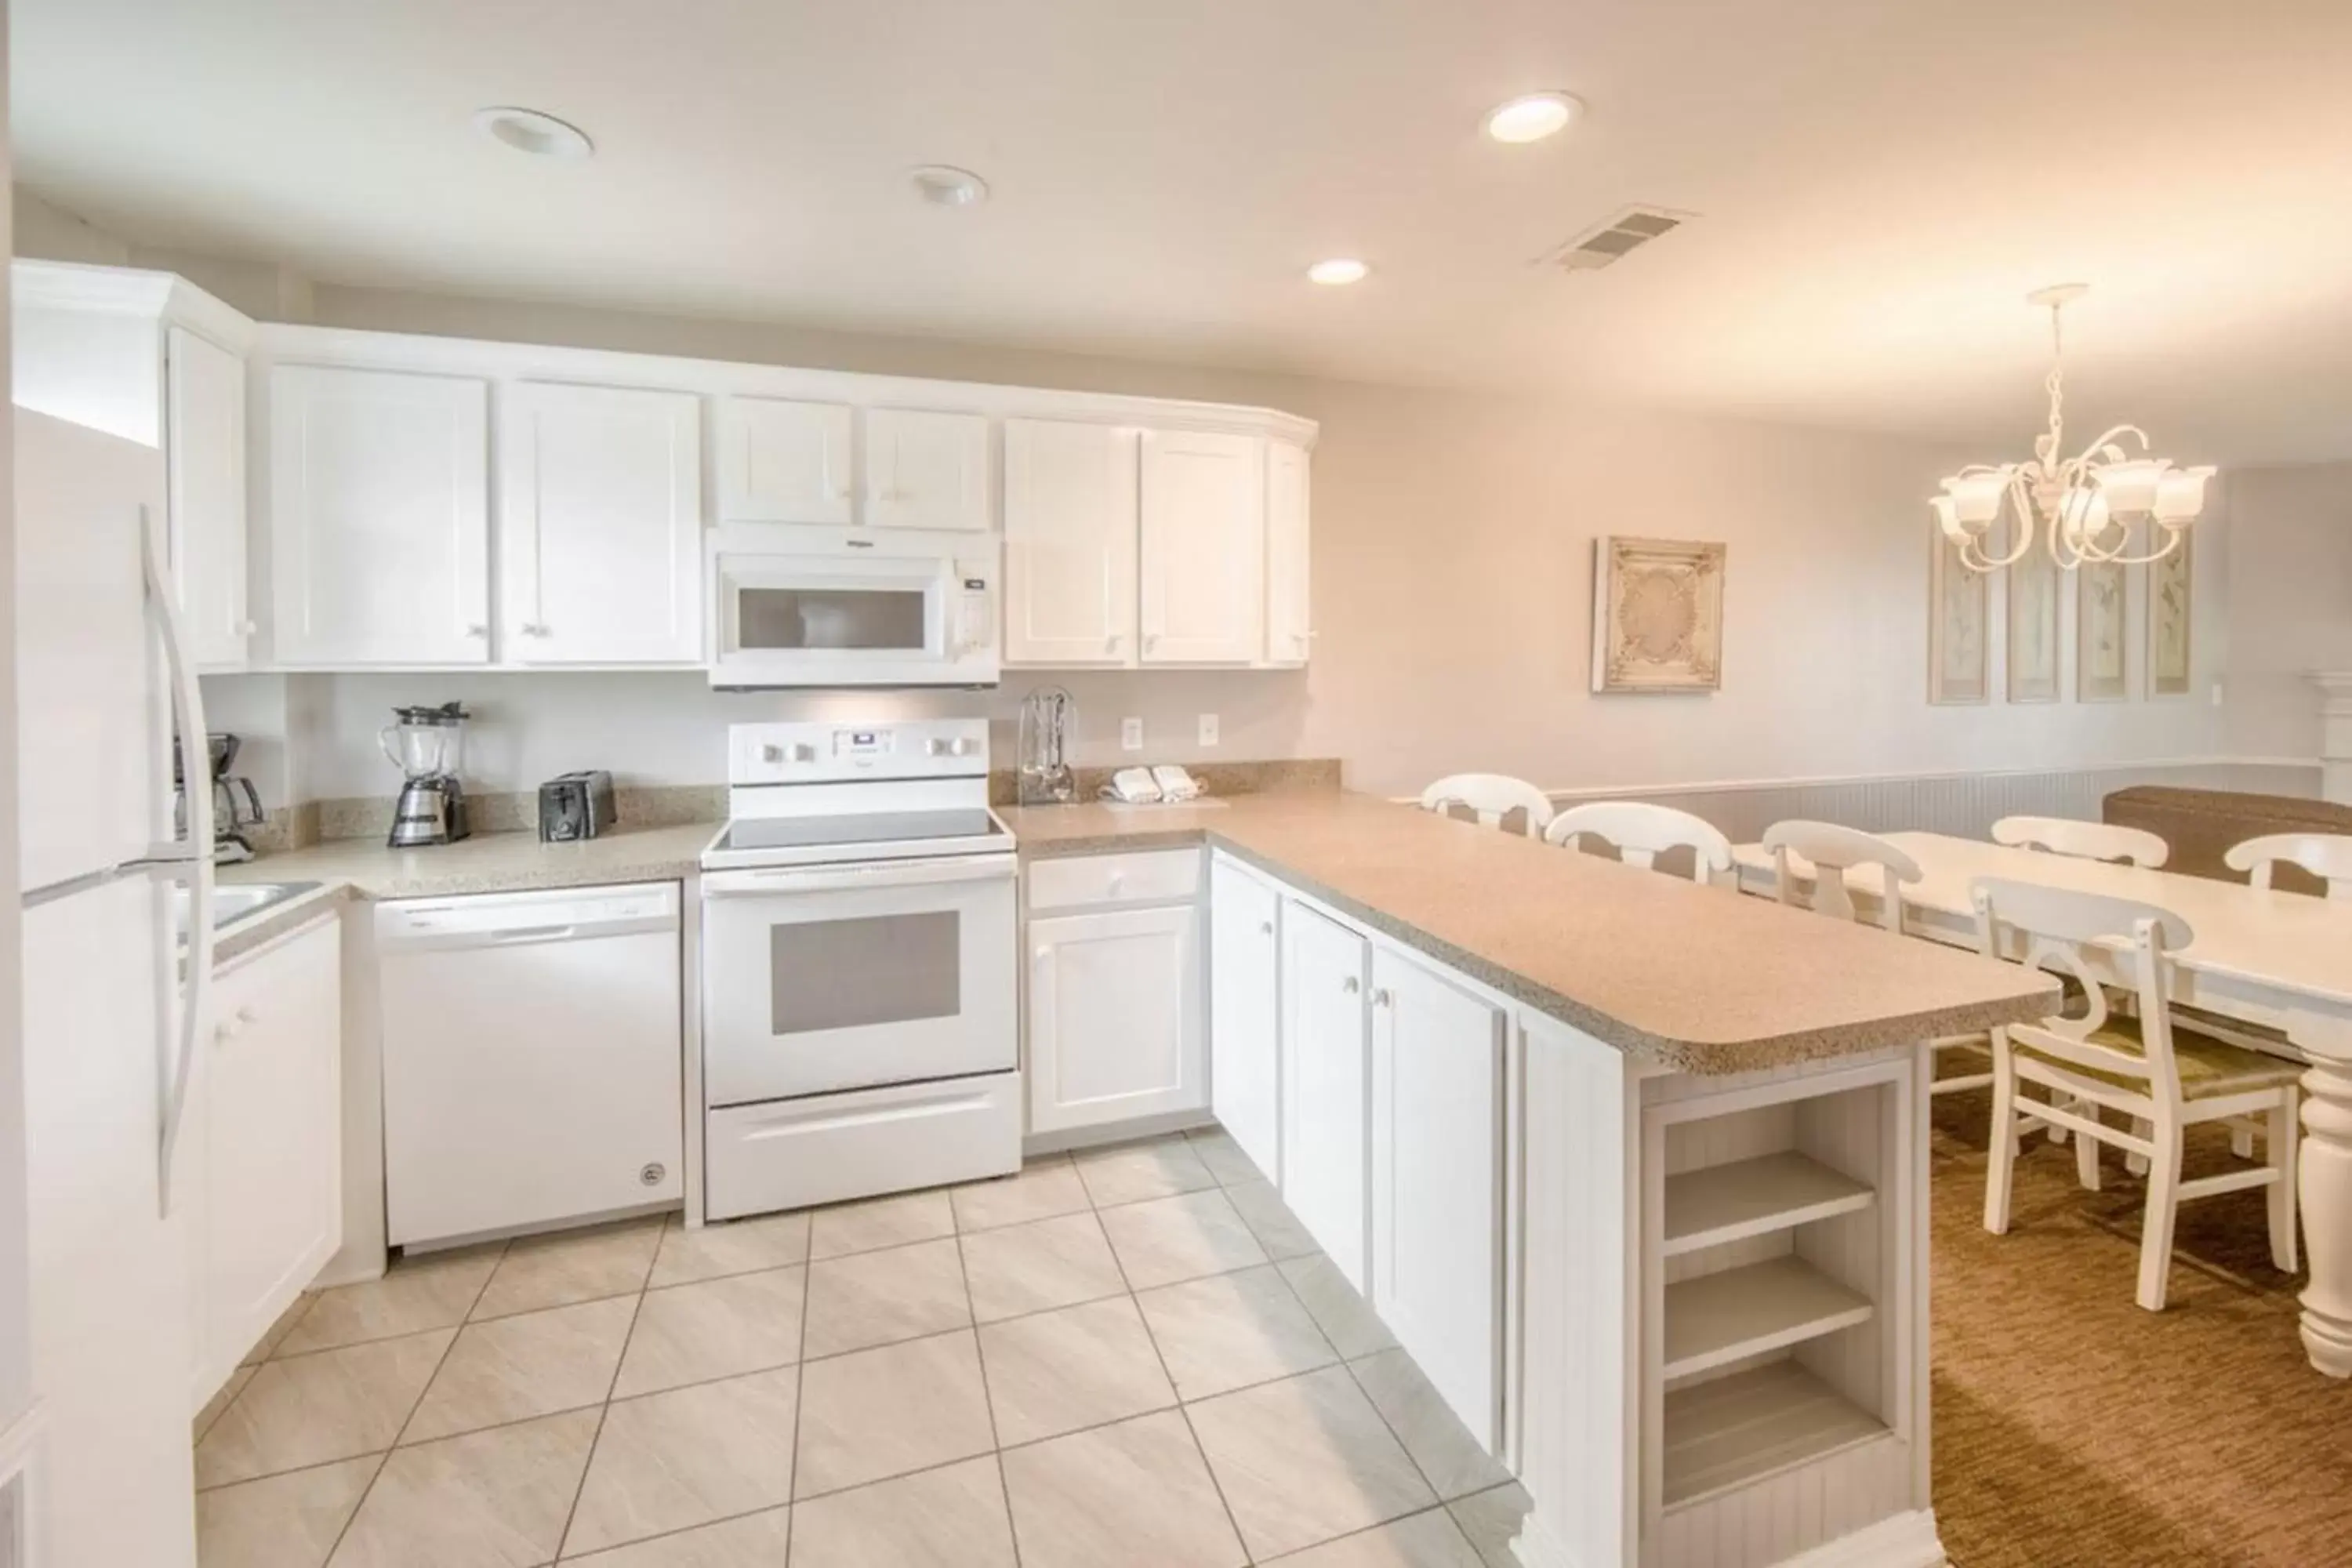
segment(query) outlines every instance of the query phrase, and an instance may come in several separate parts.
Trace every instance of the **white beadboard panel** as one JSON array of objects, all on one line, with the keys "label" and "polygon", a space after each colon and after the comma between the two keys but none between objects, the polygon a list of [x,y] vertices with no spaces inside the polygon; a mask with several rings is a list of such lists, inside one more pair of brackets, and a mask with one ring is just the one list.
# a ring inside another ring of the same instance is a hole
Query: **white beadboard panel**
[{"label": "white beadboard panel", "polygon": [[2008,815],[2035,815],[2097,821],[2105,795],[2136,784],[2158,784],[2315,797],[2321,785],[2318,765],[2263,761],[2138,764],[2101,768],[1849,778],[1546,792],[1558,808],[1593,800],[1630,799],[1673,806],[1706,819],[1738,843],[1753,842],[1773,823],[1792,818],[1831,822],[1869,832],[1916,830],[1984,839],[1995,820]]},{"label": "white beadboard panel", "polygon": [[1625,1349],[1637,1340],[1633,1244],[1624,1194],[1638,1189],[1640,1150],[1627,1056],[1549,1017],[1522,1012],[1524,1105],[1522,1224],[1523,1289],[1519,1474],[1534,1502],[1528,1531],[1565,1562],[1612,1565],[1632,1561],[1637,1525],[1632,1457],[1635,1450],[1634,1384]]},{"label": "white beadboard panel", "polygon": [[[1897,1190],[1905,1184],[1894,1163],[1894,1123],[1898,1090],[1891,1084],[1803,1101],[1798,1108],[1798,1146],[1811,1158],[1858,1180]],[[1905,1255],[1900,1248],[1901,1205],[1888,1200],[1861,1211],[1802,1226],[1794,1232],[1796,1253],[1829,1277],[1883,1303],[1900,1297],[1895,1270]],[[1895,1415],[1889,1395],[1901,1372],[1894,1363],[1894,1347],[1903,1340],[1900,1313],[1886,1312],[1855,1328],[1800,1346],[1798,1362],[1853,1404],[1890,1424]]]},{"label": "white beadboard panel", "polygon": [[1891,1435],[1783,1471],[1761,1481],[1667,1511],[1661,1520],[1656,1568],[1762,1568],[1913,1508],[1908,1444]]},{"label": "white beadboard panel", "polygon": [[1665,1173],[1670,1176],[1796,1148],[1797,1113],[1794,1103],[1784,1101],[1696,1121],[1675,1123],[1665,1130]]}]

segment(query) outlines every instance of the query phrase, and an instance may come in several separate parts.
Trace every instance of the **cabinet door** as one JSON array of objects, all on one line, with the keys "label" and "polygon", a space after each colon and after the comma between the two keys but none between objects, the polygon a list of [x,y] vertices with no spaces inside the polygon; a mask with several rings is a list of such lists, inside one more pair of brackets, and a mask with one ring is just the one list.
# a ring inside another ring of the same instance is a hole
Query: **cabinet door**
[{"label": "cabinet door", "polygon": [[203,1237],[197,1279],[204,1303],[205,1357],[216,1385],[252,1348],[337,1249],[341,1241],[341,949],[338,924],[333,920],[221,979],[204,1063]]},{"label": "cabinet door", "polygon": [[1131,428],[1057,421],[1008,420],[1004,426],[1005,606],[1004,663],[1055,665],[1132,665],[1136,659],[1138,476],[1139,434]]},{"label": "cabinet door", "polygon": [[247,606],[245,364],[241,357],[176,326],[167,335],[166,439],[173,564],[194,663],[208,669],[240,669],[247,664],[251,625]]},{"label": "cabinet door", "polygon": [[1206,1107],[1196,909],[1188,905],[1035,920],[1028,922],[1031,975],[1027,1022],[1030,1124],[1033,1132],[1100,1124]]},{"label": "cabinet door", "polygon": [[721,521],[845,526],[853,521],[852,461],[852,410],[845,405],[740,395],[725,398],[719,410],[719,462]]},{"label": "cabinet door", "polygon": [[1141,443],[1139,495],[1141,659],[1144,664],[1251,663],[1263,658],[1265,490],[1264,440],[1259,437],[1212,433],[1145,431]]},{"label": "cabinet door", "polygon": [[876,409],[866,412],[865,521],[871,526],[926,530],[985,531],[989,526],[987,498],[987,424],[981,415]]},{"label": "cabinet door", "polygon": [[1377,1313],[1479,1443],[1493,1452],[1500,1439],[1501,1226],[1504,1013],[1426,966],[1383,949],[1372,959],[1371,1300]]},{"label": "cabinet door", "polygon": [[1283,1032],[1281,1192],[1286,1202],[1349,1281],[1360,1291],[1367,1279],[1368,1103],[1367,1011],[1364,984],[1369,946],[1360,936],[1295,900],[1285,900],[1281,912]]},{"label": "cabinet door", "polygon": [[488,386],[481,380],[310,366],[283,366],[271,378],[270,563],[274,587],[273,640],[278,663],[299,666],[481,664],[490,659],[487,474]]},{"label": "cabinet door", "polygon": [[500,652],[507,662],[538,665],[699,663],[702,658],[703,589],[699,488],[699,397],[689,393],[525,383],[501,394]]},{"label": "cabinet door", "polygon": [[1292,442],[1272,441],[1267,446],[1267,622],[1264,659],[1271,667],[1298,667],[1307,663],[1311,646],[1309,551],[1309,472],[1307,450]]},{"label": "cabinet door", "polygon": [[1217,856],[1211,868],[1210,1032],[1212,1109],[1218,1121],[1268,1180],[1280,1180],[1279,897],[1267,883]]}]

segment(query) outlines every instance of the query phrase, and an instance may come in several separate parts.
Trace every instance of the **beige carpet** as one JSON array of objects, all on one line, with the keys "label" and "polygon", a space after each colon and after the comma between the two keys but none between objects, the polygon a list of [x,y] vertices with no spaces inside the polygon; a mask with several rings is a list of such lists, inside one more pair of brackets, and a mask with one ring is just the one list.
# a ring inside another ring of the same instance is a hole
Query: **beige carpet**
[{"label": "beige carpet", "polygon": [[[2101,1193],[2076,1186],[2074,1151],[2032,1138],[2019,1166],[2011,1231],[1995,1237],[1981,1228],[1989,1094],[1944,1096],[1936,1105],[1932,1167],[1934,1218],[1934,1489],[1941,1535],[1957,1568],[2035,1568],[2233,1564],[2305,1568],[2352,1565],[2352,1384],[2323,1378],[2307,1364],[2295,1328],[2300,1283],[2269,1266],[2262,1192],[2236,1193],[2182,1205],[2166,1312],[2147,1314],[2133,1303],[2143,1185],[2107,1151]],[[2208,1173],[2231,1163],[2224,1133],[2192,1141],[2187,1173]]]}]

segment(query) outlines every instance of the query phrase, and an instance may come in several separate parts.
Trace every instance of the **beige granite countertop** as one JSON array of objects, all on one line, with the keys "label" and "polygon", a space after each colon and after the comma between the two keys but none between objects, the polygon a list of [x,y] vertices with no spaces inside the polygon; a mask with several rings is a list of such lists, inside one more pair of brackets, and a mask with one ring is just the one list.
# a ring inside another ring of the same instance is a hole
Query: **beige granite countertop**
[{"label": "beige granite countertop", "polygon": [[1098,804],[999,809],[1030,858],[1209,843],[1263,868],[1365,923],[1596,1037],[1682,1071],[1726,1073],[1772,1068],[1989,1027],[2048,1013],[2058,989],[2049,977],[1933,944],[1553,847],[1360,795],[1302,791],[1232,797],[1201,805],[1122,808]]},{"label": "beige granite countertop", "polygon": [[541,843],[533,830],[478,833],[456,844],[404,849],[390,849],[375,839],[338,840],[268,855],[219,870],[223,883],[310,880],[346,886],[362,898],[387,900],[679,879],[698,873],[699,854],[719,829],[719,822],[700,822],[684,825],[635,827],[625,824],[595,838],[570,843]]}]

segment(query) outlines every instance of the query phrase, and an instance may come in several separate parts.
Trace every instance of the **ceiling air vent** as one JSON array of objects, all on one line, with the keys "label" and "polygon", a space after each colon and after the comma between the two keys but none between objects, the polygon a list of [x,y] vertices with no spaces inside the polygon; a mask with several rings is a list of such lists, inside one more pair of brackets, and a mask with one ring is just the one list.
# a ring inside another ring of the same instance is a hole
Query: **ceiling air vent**
[{"label": "ceiling air vent", "polygon": [[1625,210],[1546,258],[1566,271],[1593,270],[1611,266],[1627,254],[1689,222],[1695,215],[1636,206]]}]

